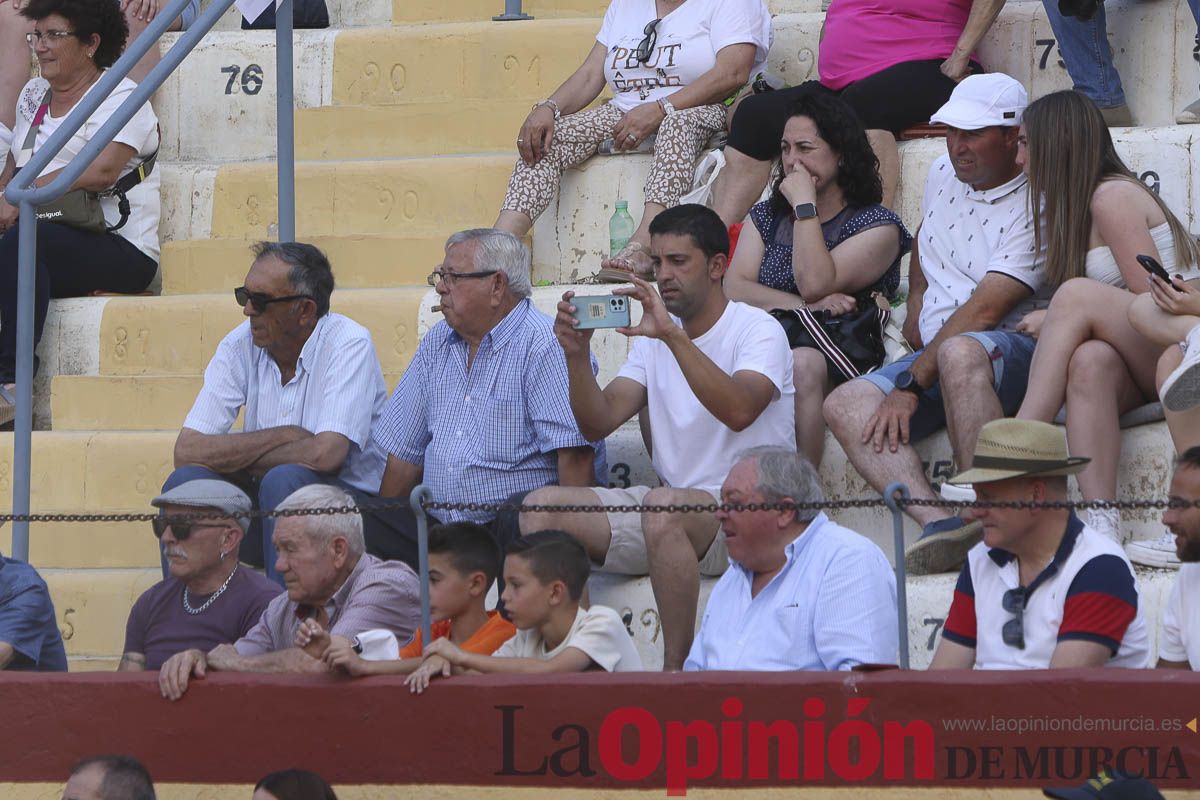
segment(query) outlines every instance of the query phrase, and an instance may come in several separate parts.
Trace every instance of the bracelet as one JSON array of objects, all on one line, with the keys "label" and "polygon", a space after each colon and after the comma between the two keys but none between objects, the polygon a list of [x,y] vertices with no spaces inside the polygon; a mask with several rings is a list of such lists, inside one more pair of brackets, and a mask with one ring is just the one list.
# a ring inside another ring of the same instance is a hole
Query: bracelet
[{"label": "bracelet", "polygon": [[554,100],[548,98],[539,101],[533,105],[532,110],[536,110],[543,106],[550,106],[552,110],[554,120],[557,121],[561,119],[561,112],[559,106]]},{"label": "bracelet", "polygon": [[664,114],[664,116],[670,116],[677,112],[672,103],[666,97],[657,99],[657,102]]}]

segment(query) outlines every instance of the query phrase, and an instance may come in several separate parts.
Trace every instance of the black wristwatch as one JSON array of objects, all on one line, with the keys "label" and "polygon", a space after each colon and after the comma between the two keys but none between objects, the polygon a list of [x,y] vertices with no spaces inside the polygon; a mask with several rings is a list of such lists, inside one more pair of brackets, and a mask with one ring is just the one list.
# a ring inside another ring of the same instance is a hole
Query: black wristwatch
[{"label": "black wristwatch", "polygon": [[817,217],[817,208],[813,202],[797,204],[794,208],[794,213],[797,221],[809,219]]},{"label": "black wristwatch", "polygon": [[915,395],[922,395],[925,389],[920,385],[911,371],[905,369],[898,374],[894,381],[894,386],[897,390],[909,392]]}]

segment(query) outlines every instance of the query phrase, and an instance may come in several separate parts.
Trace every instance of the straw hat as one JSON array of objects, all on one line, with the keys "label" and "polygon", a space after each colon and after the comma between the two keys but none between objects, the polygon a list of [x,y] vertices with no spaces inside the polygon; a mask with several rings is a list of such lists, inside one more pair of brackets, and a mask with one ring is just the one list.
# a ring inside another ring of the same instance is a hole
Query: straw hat
[{"label": "straw hat", "polygon": [[1082,471],[1089,462],[1090,458],[1069,456],[1064,436],[1056,426],[1044,422],[1003,418],[986,423],[978,435],[973,462],[973,467],[949,479],[950,484],[976,484],[1027,476],[1049,477],[1070,475]]}]

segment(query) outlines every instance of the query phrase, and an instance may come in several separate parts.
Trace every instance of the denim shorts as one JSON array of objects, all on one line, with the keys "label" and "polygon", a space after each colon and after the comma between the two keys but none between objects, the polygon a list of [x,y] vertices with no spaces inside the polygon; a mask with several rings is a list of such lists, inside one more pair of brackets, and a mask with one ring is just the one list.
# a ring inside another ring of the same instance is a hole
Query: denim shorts
[{"label": "denim shorts", "polygon": [[[1006,416],[1014,415],[1023,401],[1036,340],[1026,335],[1014,332],[990,330],[960,334],[978,341],[989,355],[993,368],[993,386]],[[943,395],[938,383],[920,395],[918,406],[910,422],[910,441],[916,442],[944,428],[946,420]],[[857,379],[869,381],[887,395],[893,390],[896,376],[911,366],[923,349]]]}]

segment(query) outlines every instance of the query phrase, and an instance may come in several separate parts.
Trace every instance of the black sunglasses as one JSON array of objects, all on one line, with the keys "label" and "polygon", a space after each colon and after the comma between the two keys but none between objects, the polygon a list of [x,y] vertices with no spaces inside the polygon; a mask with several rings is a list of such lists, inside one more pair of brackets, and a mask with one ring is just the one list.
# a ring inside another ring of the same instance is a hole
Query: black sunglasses
[{"label": "black sunglasses", "polygon": [[448,287],[453,286],[456,281],[460,279],[473,279],[489,277],[498,273],[498,270],[487,270],[458,273],[439,269],[434,271],[427,277],[427,281],[430,286],[436,286],[439,281],[444,281]]},{"label": "black sunglasses", "polygon": [[1005,612],[1015,614],[1014,618],[1005,623],[1002,629],[1002,639],[1005,644],[1022,650],[1026,648],[1023,632],[1023,616],[1029,596],[1026,587],[1018,587],[1005,592],[1002,597],[1002,606]]},{"label": "black sunglasses", "polygon": [[635,51],[636,61],[644,64],[648,62],[655,48],[657,39],[657,28],[663,19],[659,18],[648,23],[644,29],[645,36],[638,45]]},{"label": "black sunglasses", "polygon": [[184,541],[189,538],[194,529],[224,527],[221,523],[207,522],[200,520],[183,520],[166,516],[157,516],[151,522],[153,531],[156,538],[161,539],[168,528],[172,531],[173,537],[178,541]]},{"label": "black sunglasses", "polygon": [[262,313],[266,311],[269,305],[280,302],[308,299],[314,299],[310,296],[303,294],[275,297],[263,293],[251,292],[243,286],[234,289],[235,299],[240,306],[244,307],[248,301],[256,312]]}]

